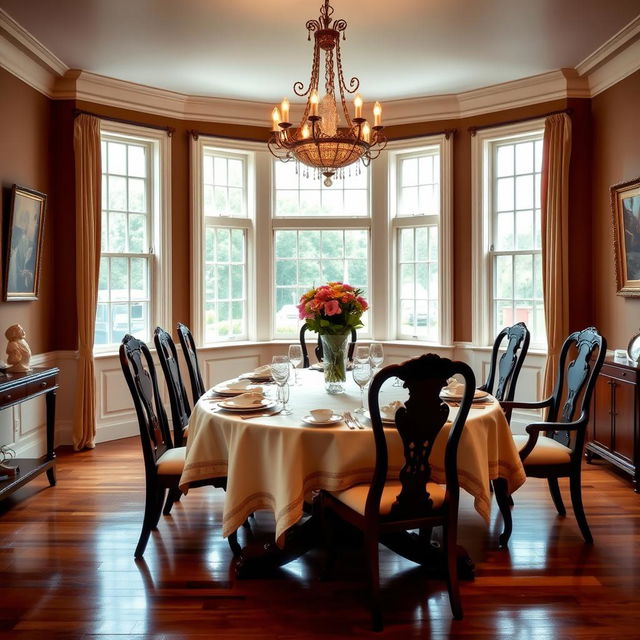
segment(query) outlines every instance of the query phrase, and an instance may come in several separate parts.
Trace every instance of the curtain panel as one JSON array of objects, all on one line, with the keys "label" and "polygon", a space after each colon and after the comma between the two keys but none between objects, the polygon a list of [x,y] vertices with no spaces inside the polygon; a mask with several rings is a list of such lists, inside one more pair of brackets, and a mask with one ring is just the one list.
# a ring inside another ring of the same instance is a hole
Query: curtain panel
[{"label": "curtain panel", "polygon": [[557,114],[546,118],[545,125],[543,151],[541,197],[542,259],[542,277],[548,352],[544,378],[544,397],[550,397],[554,385],[559,353],[569,329],[568,246],[568,190],[571,147],[571,120],[567,114]]},{"label": "curtain panel", "polygon": [[96,399],[93,349],[95,330],[101,243],[101,157],[100,120],[93,116],[82,114],[76,118],[74,126],[75,176],[76,190],[76,277],[79,363],[78,367],[73,427],[73,445],[75,450],[94,448],[96,432]]}]

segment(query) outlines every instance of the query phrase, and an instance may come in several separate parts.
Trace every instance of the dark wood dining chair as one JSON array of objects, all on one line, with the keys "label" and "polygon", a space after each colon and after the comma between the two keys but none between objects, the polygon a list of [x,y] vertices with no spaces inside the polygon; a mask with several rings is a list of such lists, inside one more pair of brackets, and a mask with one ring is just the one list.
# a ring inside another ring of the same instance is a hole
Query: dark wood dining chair
[{"label": "dark wood dining chair", "polygon": [[195,405],[200,397],[206,392],[199,366],[196,347],[193,337],[188,327],[181,323],[177,323],[177,332],[186,362],[190,380],[193,403]]},{"label": "dark wood dining chair", "polygon": [[[141,532],[134,554],[136,558],[141,558],[146,548],[151,531],[156,529],[161,513],[169,515],[179,488],[179,483],[185,460],[185,447],[174,447],[165,411],[160,397],[154,363],[150,352],[145,343],[128,334],[123,338],[119,351],[120,363],[133,400],[138,421],[145,468],[145,507]],[[203,485],[226,486],[226,478],[220,479],[216,478],[199,483]],[[236,535],[229,536],[229,543],[234,553],[239,555],[240,549]]]},{"label": "dark wood dining chair", "polygon": [[180,371],[175,344],[169,333],[160,327],[156,327],[154,334],[154,342],[158,358],[164,375],[169,397],[173,430],[173,438],[175,446],[182,446],[186,439],[188,431],[188,425],[191,409]]},{"label": "dark wood dining chair", "polygon": [[[299,339],[303,355],[303,360],[302,367],[307,369],[310,365],[310,362],[306,342],[305,335],[307,331],[307,327],[305,323],[301,328],[299,334]],[[348,360],[352,362],[357,339],[357,333],[355,329],[351,329],[351,339],[347,352]],[[318,362],[322,362],[323,358],[323,352],[320,334],[317,335],[317,343],[314,349],[315,354]]]},{"label": "dark wood dining chair", "polygon": [[[496,337],[493,346],[489,371],[486,382],[478,388],[491,394],[498,400],[513,400],[518,378],[529,347],[530,339],[530,333],[524,322],[520,322],[515,325],[503,328]],[[506,349],[498,361],[498,356],[501,345],[506,338]]]},{"label": "dark wood dining chair", "polygon": [[[454,618],[461,619],[463,614],[458,581],[457,552],[457,530],[459,495],[459,484],[457,468],[457,450],[475,390],[475,376],[467,364],[446,359],[432,353],[384,368],[373,378],[369,393],[369,405],[376,456],[373,478],[370,484],[357,485],[339,492],[321,491],[320,500],[323,516],[329,510],[363,531],[369,568],[373,630],[383,629],[380,598],[378,544],[382,535],[420,528],[419,539],[428,545],[432,527],[442,526],[444,562],[450,603]],[[379,408],[379,393],[383,383],[393,377],[398,377],[409,391],[409,399],[396,413],[395,426],[403,442],[405,461],[398,478],[389,478],[387,443]],[[432,481],[429,459],[434,442],[447,421],[450,409],[438,395],[453,374],[460,374],[465,380],[464,396],[447,437],[444,464],[446,481],[443,486]]]},{"label": "dark wood dining chair", "polygon": [[569,478],[570,495],[575,516],[585,542],[592,543],[593,538],[585,516],[581,491],[581,468],[592,393],[606,354],[607,342],[593,327],[571,333],[565,341],[560,352],[554,389],[550,397],[538,402],[526,402],[506,401],[502,403],[505,408],[546,409],[546,421],[529,424],[526,428],[527,435],[514,435],[515,440],[527,477],[546,478],[553,501],[559,515],[566,516],[566,511],[559,488],[558,478]]}]

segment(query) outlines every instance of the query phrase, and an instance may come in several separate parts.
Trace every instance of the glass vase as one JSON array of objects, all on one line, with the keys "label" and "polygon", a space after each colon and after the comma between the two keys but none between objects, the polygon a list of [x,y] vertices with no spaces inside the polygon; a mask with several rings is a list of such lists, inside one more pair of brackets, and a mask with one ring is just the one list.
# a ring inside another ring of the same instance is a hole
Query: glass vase
[{"label": "glass vase", "polygon": [[346,374],[347,350],[350,333],[345,334],[331,335],[320,334],[323,354],[322,356],[326,391],[331,394],[339,394],[345,392]]}]

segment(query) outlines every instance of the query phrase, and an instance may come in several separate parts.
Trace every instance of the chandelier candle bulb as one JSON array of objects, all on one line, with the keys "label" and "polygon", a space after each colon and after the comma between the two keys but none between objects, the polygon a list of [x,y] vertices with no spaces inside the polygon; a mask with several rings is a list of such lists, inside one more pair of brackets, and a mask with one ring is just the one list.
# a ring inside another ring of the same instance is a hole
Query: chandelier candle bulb
[{"label": "chandelier candle bulb", "polygon": [[369,123],[365,121],[362,127],[362,138],[365,142],[369,143],[370,142],[370,138],[371,130]]},{"label": "chandelier candle bulb", "polygon": [[310,116],[318,116],[318,110],[319,98],[318,93],[314,88],[310,95]]},{"label": "chandelier candle bulb", "polygon": [[284,122],[289,122],[289,113],[290,105],[289,101],[286,97],[282,100],[281,107],[281,121]]},{"label": "chandelier candle bulb", "polygon": [[374,105],[373,114],[374,112],[374,126],[381,126],[381,120],[382,108],[380,103],[376,101]]},{"label": "chandelier candle bulb", "polygon": [[354,99],[354,106],[355,110],[354,117],[357,118],[361,118],[362,114],[363,100],[360,94],[356,94],[355,98]]},{"label": "chandelier candle bulb", "polygon": [[277,107],[274,107],[273,111],[272,112],[272,120],[273,122],[272,127],[272,131],[274,132],[278,132],[280,131],[279,124],[281,120],[280,117],[280,113]]},{"label": "chandelier candle bulb", "polygon": [[305,123],[302,128],[301,132],[301,136],[304,140],[305,139],[309,138],[310,134],[310,132],[309,127],[307,123]]}]

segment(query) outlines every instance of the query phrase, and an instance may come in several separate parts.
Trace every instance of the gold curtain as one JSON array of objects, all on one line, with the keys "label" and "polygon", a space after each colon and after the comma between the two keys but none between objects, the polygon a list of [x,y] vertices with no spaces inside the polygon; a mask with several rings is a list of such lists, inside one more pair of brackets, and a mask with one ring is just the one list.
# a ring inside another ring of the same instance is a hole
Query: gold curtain
[{"label": "gold curtain", "polygon": [[541,189],[542,267],[543,290],[548,350],[544,379],[544,398],[548,397],[553,389],[560,350],[564,341],[568,334],[569,324],[568,277],[568,189],[571,146],[571,121],[567,114],[557,114],[546,118],[544,136]]},{"label": "gold curtain", "polygon": [[74,125],[75,175],[76,189],[76,277],[79,361],[77,375],[73,429],[73,445],[75,450],[94,448],[96,431],[95,384],[93,349],[94,340],[101,243],[101,165],[100,120],[93,116],[82,114],[76,118]]}]

